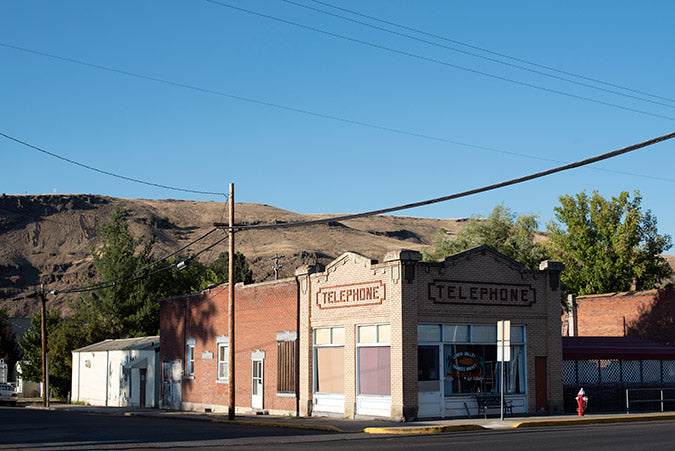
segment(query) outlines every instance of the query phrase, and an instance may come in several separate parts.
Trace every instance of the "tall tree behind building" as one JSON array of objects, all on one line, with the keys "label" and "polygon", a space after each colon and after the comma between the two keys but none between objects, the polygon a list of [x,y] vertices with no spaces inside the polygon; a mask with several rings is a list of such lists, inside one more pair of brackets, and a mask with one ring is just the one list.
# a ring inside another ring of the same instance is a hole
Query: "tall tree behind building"
[{"label": "tall tree behind building", "polygon": [[[48,349],[50,354],[50,379],[58,396],[65,396],[70,386],[72,350],[103,340],[154,335],[159,334],[159,299],[196,292],[214,283],[221,283],[227,277],[218,266],[206,268],[194,258],[183,270],[176,269],[175,264],[178,260],[174,257],[138,272],[152,261],[152,239],[136,239],[131,235],[123,210],[117,209],[108,222],[96,227],[98,243],[91,250],[98,277],[92,283],[115,280],[119,283],[85,293],[74,309],[74,314],[67,318],[61,318],[58,312],[50,311],[47,316]],[[21,345],[29,362],[24,373],[28,381],[41,381],[41,342],[40,313],[32,318],[31,325]],[[240,268],[239,273],[252,280],[245,257],[238,253],[235,261]],[[161,272],[152,273],[161,268],[167,268]],[[133,277],[122,277],[133,273]]]},{"label": "tall tree behind building", "polygon": [[0,307],[0,358],[4,360],[7,363],[10,373],[20,357],[21,353],[16,337],[11,329],[11,325],[9,319],[6,309]]},{"label": "tall tree behind building", "polygon": [[435,238],[431,247],[423,250],[424,261],[437,261],[447,256],[481,245],[486,245],[511,258],[531,269],[538,268],[540,262],[546,259],[543,248],[535,242],[535,235],[538,226],[537,215],[522,215],[518,216],[502,204],[495,206],[487,219],[476,216],[472,217],[465,226],[461,228],[454,237],[447,237],[446,231],[441,231]]},{"label": "tall tree behind building", "polygon": [[567,195],[559,196],[560,206],[555,208],[555,216],[558,222],[550,222],[547,226],[548,238],[545,243],[547,251],[554,259],[562,261],[565,265],[561,280],[566,291],[580,295],[630,290],[634,276],[638,281],[641,289],[652,289],[662,280],[673,272],[667,261],[659,255],[672,247],[671,236],[658,234],[656,217],[648,210],[644,213],[641,208],[642,196],[637,190],[631,200],[629,193],[625,191],[607,201],[595,190],[590,198],[584,191],[573,196]]}]

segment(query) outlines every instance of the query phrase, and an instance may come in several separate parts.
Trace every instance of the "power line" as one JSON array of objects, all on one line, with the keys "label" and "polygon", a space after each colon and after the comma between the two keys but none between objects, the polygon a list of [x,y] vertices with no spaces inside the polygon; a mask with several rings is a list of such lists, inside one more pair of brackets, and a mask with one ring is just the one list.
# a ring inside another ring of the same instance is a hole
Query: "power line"
[{"label": "power line", "polygon": [[428,57],[410,52],[396,49],[367,41],[328,31],[277,17],[214,0],[205,0],[203,1],[249,14],[265,18],[322,34],[366,46],[428,62],[441,65],[471,73],[542,91],[556,94],[589,102],[659,118],[670,120],[675,120],[675,117],[667,116],[596,99],[529,83],[454,64],[434,58]]},{"label": "power line", "polygon": [[[322,219],[289,223],[244,226],[236,227],[236,231],[284,228],[313,225],[337,221],[341,221],[382,214],[433,204],[481,193],[539,178],[559,172],[588,165],[600,161],[608,159],[668,140],[675,137],[675,132],[656,138],[583,160],[525,176],[467,191],[442,197],[368,212],[331,217]],[[163,258],[132,272],[114,279],[84,287],[60,291],[63,293],[68,293],[92,291],[132,282],[145,278],[175,266],[170,265],[131,279],[128,278],[137,273],[165,260],[204,238],[218,229],[222,230],[222,226],[218,226],[180,249],[168,255]],[[230,237],[225,236],[187,259],[191,260]]]},{"label": "power line", "polygon": [[[72,290],[54,291],[54,294],[62,293],[85,292],[94,291],[98,290],[126,284],[146,278],[163,271],[176,267],[181,263],[186,264],[202,253],[212,248],[228,238],[228,236],[224,237],[195,254],[176,264],[161,267],[153,271],[136,277],[131,279],[127,278],[121,281],[111,281],[103,282],[103,285],[93,285]],[[153,263],[154,264],[158,263],[169,257],[169,255],[163,259]],[[146,269],[152,265],[148,265],[141,269]],[[139,269],[129,275],[131,275],[140,271]],[[213,229],[210,233],[217,229]],[[177,251],[170,255],[174,255]]]},{"label": "power line", "polygon": [[[555,163],[563,163],[563,161],[539,156],[516,152],[464,142],[413,131],[380,125],[329,114],[247,97],[169,80],[123,70],[112,67],[96,64],[0,42],[1,46],[24,52],[101,70],[120,74],[144,80],[218,96],[249,103],[319,118],[401,135],[469,148],[487,152],[516,156],[536,160]],[[675,182],[674,179],[664,178],[600,168],[591,168],[595,170],[665,181]],[[5,135],[3,136],[66,161],[71,161],[34,146]],[[223,193],[200,191],[193,191],[200,194],[224,195],[227,199],[227,194]]]},{"label": "power line", "polygon": [[558,73],[579,78],[585,80],[643,95],[675,103],[675,99],[653,94],[586,76],[545,65],[491,50],[464,42],[446,37],[438,34],[430,33],[420,29],[385,20],[349,9],[340,7],[318,0],[307,0],[309,1],[352,14],[382,23],[424,35],[470,48],[476,50],[536,67]]},{"label": "power line", "polygon": [[26,142],[1,132],[0,131],[0,136],[48,155],[61,160],[99,173],[129,181],[170,190],[191,193],[210,195],[221,195],[227,198],[227,194],[215,192],[195,190],[175,187],[146,181],[129,177],[93,167],[62,156]]},{"label": "power line", "polygon": [[[649,99],[635,95],[628,94],[614,90],[600,87],[590,84],[555,75],[538,70],[529,68],[518,64],[511,63],[494,58],[442,44],[385,28],[354,19],[307,5],[290,0],[279,0],[285,3],[337,18],[391,34],[456,52],[499,64],[562,81],[612,94],[646,102],[671,108],[675,108],[675,105]],[[374,18],[370,19],[384,22]],[[321,4],[326,4],[322,2],[315,2]],[[351,14],[358,14],[353,12]]]},{"label": "power line", "polygon": [[123,70],[112,67],[96,64],[61,56],[12,45],[0,42],[1,46],[24,52],[97,69],[116,73],[171,86],[187,89],[259,105],[311,116],[384,131],[440,142],[487,151],[546,161],[551,161],[545,158],[482,146],[453,140],[416,132],[379,125],[328,114],[252,98],[196,86]]},{"label": "power line", "polygon": [[[58,291],[61,293],[73,293],[97,290],[103,288],[114,286],[123,283],[127,283],[127,279],[134,275],[160,263],[179,253],[198,242],[207,237],[217,229],[213,227],[210,231],[194,240],[177,250],[160,259],[154,261],[142,267],[118,277],[83,287],[68,289]],[[170,265],[142,276],[141,278],[148,276],[172,266],[174,265]],[[202,251],[189,258],[192,259],[204,251]],[[139,280],[139,278],[129,279],[129,281]],[[219,243],[221,240],[216,243]]]},{"label": "power line", "polygon": [[547,170],[502,182],[442,197],[397,206],[368,212],[336,216],[322,219],[287,223],[243,226],[235,227],[235,231],[285,228],[303,226],[355,219],[363,217],[378,215],[424,206],[456,199],[513,185],[540,178],[560,172],[580,167],[619,156],[642,148],[675,138],[675,132],[673,132],[653,139],[589,158]]}]

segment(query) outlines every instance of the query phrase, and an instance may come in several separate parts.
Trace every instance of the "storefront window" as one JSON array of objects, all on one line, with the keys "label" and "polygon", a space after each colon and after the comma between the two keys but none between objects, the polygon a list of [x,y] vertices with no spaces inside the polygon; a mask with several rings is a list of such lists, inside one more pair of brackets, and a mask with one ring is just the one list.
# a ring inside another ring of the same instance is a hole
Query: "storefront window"
[{"label": "storefront window", "polygon": [[[497,352],[496,345],[446,344],[444,348],[445,395],[476,393],[499,393],[501,363],[497,362]],[[505,393],[525,393],[523,346],[512,346],[512,360],[506,363],[504,370]]]},{"label": "storefront window", "polygon": [[329,393],[344,393],[344,347],[338,347],[330,348],[316,348],[316,369],[317,373],[316,388],[316,392]]},{"label": "storefront window", "polygon": [[[500,393],[501,362],[497,362],[496,325],[418,325],[418,382],[438,380],[438,367],[441,372],[440,376],[444,384],[444,391],[446,396],[477,393]],[[525,328],[521,326],[511,326],[511,361],[504,364],[504,392],[513,394],[526,392],[525,374],[526,370],[525,353]],[[436,346],[431,345],[433,341],[438,342]],[[439,362],[439,353],[443,362]],[[438,340],[433,340],[435,335]]]},{"label": "storefront window", "polygon": [[344,394],[344,327],[327,327],[314,329],[315,359],[315,392]]},{"label": "storefront window", "polygon": [[379,325],[369,325],[359,326],[357,330],[358,376],[358,394],[375,395],[387,396],[391,394],[391,368],[390,347],[389,343],[390,339],[390,325],[386,324]]}]

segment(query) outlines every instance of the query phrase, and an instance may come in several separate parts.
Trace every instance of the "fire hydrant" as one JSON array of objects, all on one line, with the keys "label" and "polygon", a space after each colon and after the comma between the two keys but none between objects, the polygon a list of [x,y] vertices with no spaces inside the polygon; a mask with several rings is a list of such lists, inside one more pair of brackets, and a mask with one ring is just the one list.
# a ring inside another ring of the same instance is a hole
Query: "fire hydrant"
[{"label": "fire hydrant", "polygon": [[578,416],[583,416],[585,412],[586,406],[587,408],[588,397],[587,397],[583,388],[581,388],[579,392],[576,396],[577,403],[578,405],[577,410]]}]

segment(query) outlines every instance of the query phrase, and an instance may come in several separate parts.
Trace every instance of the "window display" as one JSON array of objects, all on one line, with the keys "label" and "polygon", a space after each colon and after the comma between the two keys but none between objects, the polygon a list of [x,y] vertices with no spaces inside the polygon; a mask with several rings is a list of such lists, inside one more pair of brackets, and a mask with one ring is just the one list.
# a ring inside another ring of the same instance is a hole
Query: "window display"
[{"label": "window display", "polygon": [[[420,337],[424,337],[426,343],[418,345],[418,378],[419,382],[438,380],[438,367],[442,367],[440,376],[444,386],[445,396],[480,393],[500,393],[500,381],[501,363],[497,361],[496,326],[486,325],[420,325]],[[517,394],[526,392],[524,347],[525,333],[523,326],[512,326],[511,362],[505,362],[504,373],[505,394]],[[438,333],[439,346],[428,343],[434,336],[431,332],[442,330],[442,336]],[[441,356],[442,362],[439,362],[439,347]]]}]

